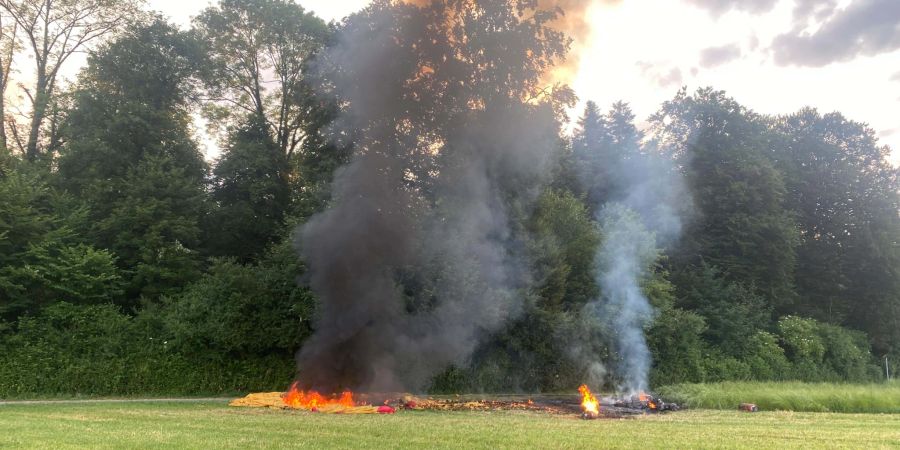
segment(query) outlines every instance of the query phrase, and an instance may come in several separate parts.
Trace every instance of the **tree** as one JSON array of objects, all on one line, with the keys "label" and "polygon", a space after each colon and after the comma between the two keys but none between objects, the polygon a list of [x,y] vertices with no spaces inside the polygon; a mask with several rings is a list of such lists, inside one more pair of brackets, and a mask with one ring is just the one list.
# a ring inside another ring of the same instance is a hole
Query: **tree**
[{"label": "tree", "polygon": [[214,254],[224,256],[233,256],[244,262],[251,260],[276,241],[283,228],[285,215],[290,199],[290,186],[285,178],[287,164],[286,158],[269,135],[265,124],[259,122],[257,116],[249,116],[248,123],[233,131],[223,155],[213,170],[214,175],[212,197],[216,204],[211,216],[213,233],[210,251]]},{"label": "tree", "polygon": [[664,103],[660,111],[651,117],[655,145],[670,151],[683,168],[695,202],[696,214],[678,248],[672,253],[674,263],[682,268],[693,266],[698,267],[704,262],[720,268],[728,280],[738,282],[763,295],[769,304],[784,310],[792,306],[795,297],[793,282],[798,231],[793,214],[785,205],[786,192],[784,179],[766,152],[768,137],[764,122],[756,115],[719,91],[706,88],[689,95],[683,90],[672,100]]},{"label": "tree", "polygon": [[889,149],[878,145],[873,131],[865,125],[847,119],[839,113],[823,114],[808,108],[776,120],[773,126],[779,135],[774,156],[787,176],[787,201],[792,210],[796,211],[800,227],[800,245],[798,252],[797,284],[800,297],[798,312],[830,323],[850,325],[868,331],[877,352],[886,353],[900,349],[900,333],[894,325],[900,318],[900,254],[897,247],[900,234],[898,171],[888,161]]},{"label": "tree", "polygon": [[178,288],[198,275],[201,243],[200,222],[205,213],[205,181],[207,167],[190,133],[191,121],[188,106],[197,60],[197,46],[188,36],[160,20],[133,28],[91,57],[73,94],[73,108],[68,113],[64,129],[66,144],[60,155],[57,184],[86,201],[91,206],[92,236],[96,245],[116,251],[121,268],[129,270],[128,295],[131,300],[142,294],[151,298]]},{"label": "tree", "polygon": [[528,226],[533,237],[532,248],[536,277],[539,282],[539,307],[548,311],[576,311],[599,294],[594,277],[594,261],[596,249],[600,240],[599,232],[590,218],[588,209],[584,203],[570,193],[549,191],[541,195]]},{"label": "tree", "polygon": [[20,170],[6,169],[0,177],[0,248],[0,319],[14,320],[26,313],[36,313],[42,308],[55,302],[66,301],[83,304],[114,301],[121,293],[121,278],[112,253],[89,246],[78,232],[83,227],[85,209],[73,206],[73,200],[56,192],[39,177]]},{"label": "tree", "polygon": [[33,91],[25,90],[31,104],[31,114],[28,139],[23,150],[28,160],[34,161],[37,157],[41,130],[50,104],[55,94],[60,69],[73,54],[84,49],[93,42],[121,28],[127,21],[139,16],[139,0],[0,0],[0,7],[11,16],[34,58],[35,72]]},{"label": "tree", "polygon": [[641,154],[644,135],[634,124],[635,116],[627,103],[620,101],[613,104],[610,110],[603,116],[595,103],[589,101],[573,137],[573,152],[576,163],[578,176],[592,206],[596,207],[610,201],[618,200],[610,197],[625,185],[620,178],[628,160],[636,158]]},{"label": "tree", "polygon": [[218,6],[206,9],[194,21],[194,31],[205,45],[210,67],[204,76],[213,105],[220,118],[229,116],[241,120],[248,114],[254,115],[257,123],[264,124],[285,157],[291,158],[305,139],[307,123],[317,105],[307,100],[313,95],[306,80],[307,64],[329,39],[331,31],[323,21],[290,0],[222,0]]},{"label": "tree", "polygon": [[772,321],[772,311],[763,298],[738,283],[729,282],[722,278],[719,270],[704,263],[698,269],[680,274],[679,284],[684,287],[678,302],[679,307],[695,312],[704,317],[707,327],[703,334],[708,342],[729,356],[740,357],[749,352],[753,336],[760,330],[767,329]]},{"label": "tree", "polygon": [[0,11],[0,148],[7,148],[6,120],[6,110],[5,95],[9,84],[12,65],[12,59],[19,45],[18,38],[18,24],[2,11]]}]

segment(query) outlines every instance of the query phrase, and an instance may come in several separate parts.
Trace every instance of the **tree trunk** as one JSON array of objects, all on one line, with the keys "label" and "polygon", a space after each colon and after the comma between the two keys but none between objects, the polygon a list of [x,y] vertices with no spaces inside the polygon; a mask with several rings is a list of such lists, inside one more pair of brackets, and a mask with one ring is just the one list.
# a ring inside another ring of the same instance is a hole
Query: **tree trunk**
[{"label": "tree trunk", "polygon": [[[5,102],[4,98],[5,90],[5,85],[0,87],[0,148],[7,149],[7,139],[5,127]],[[2,77],[1,73],[0,77]]]},{"label": "tree trunk", "polygon": [[35,94],[30,128],[26,151],[26,158],[30,161],[36,161],[38,154],[38,141],[40,137],[40,128],[46,113],[48,102],[47,82],[46,75],[39,72]]}]

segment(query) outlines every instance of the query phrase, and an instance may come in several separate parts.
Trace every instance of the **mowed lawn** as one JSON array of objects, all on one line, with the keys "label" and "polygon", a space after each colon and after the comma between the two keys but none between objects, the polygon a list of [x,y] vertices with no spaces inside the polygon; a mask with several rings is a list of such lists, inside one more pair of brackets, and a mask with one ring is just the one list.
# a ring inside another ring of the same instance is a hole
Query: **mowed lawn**
[{"label": "mowed lawn", "polygon": [[697,410],[633,419],[584,421],[577,418],[518,412],[469,413],[433,412],[405,412],[387,416],[346,416],[230,408],[220,402],[176,403],[132,403],[105,404],[0,405],[0,448],[365,448],[380,449],[405,448],[709,448],[900,448],[900,415],[765,412],[753,414],[730,411]]}]

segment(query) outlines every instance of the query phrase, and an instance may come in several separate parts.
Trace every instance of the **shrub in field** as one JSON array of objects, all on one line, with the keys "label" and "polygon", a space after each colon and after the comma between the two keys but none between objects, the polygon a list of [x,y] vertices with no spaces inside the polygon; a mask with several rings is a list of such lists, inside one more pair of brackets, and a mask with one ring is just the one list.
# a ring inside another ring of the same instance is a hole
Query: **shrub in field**
[{"label": "shrub in field", "polygon": [[748,364],[753,379],[758,380],[781,380],[790,377],[791,373],[791,365],[786,356],[784,351],[778,344],[778,338],[772,334],[764,331],[760,331],[751,337],[746,347],[746,352],[744,360]]},{"label": "shrub in field", "polygon": [[809,381],[866,381],[876,379],[878,375],[878,369],[874,362],[864,334],[833,325],[819,323],[815,320],[791,316],[787,316],[778,321],[779,332],[787,354],[794,366],[794,378]]},{"label": "shrub in field", "polygon": [[823,362],[836,376],[840,380],[854,380],[858,381],[878,379],[880,372],[870,352],[868,340],[864,333],[828,324],[819,324],[818,332],[824,343],[826,348],[823,358]]}]

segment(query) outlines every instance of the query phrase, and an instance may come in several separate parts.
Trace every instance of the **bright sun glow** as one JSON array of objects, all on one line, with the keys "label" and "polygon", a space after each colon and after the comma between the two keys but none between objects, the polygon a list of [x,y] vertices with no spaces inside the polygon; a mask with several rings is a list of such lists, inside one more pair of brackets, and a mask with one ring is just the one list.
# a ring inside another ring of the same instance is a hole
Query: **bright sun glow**
[{"label": "bright sun glow", "polygon": [[[617,100],[629,100],[639,118],[645,118],[682,86],[691,90],[705,85],[725,90],[740,102],[762,113],[789,113],[809,104],[825,112],[838,110],[855,120],[867,122],[879,133],[882,142],[900,150],[900,126],[896,119],[900,114],[900,80],[891,78],[900,68],[900,52],[894,51],[871,56],[862,56],[821,67],[778,66],[771,52],[772,39],[792,29],[793,0],[781,0],[771,12],[757,15],[733,10],[717,17],[687,1],[624,0],[620,2],[598,2],[591,14],[593,37],[585,44],[581,69],[572,84],[582,101],[592,100],[606,106]],[[368,0],[300,0],[301,4],[327,20],[337,20],[365,6]],[[209,4],[202,1],[150,0],[150,6],[168,15],[178,23],[187,25],[192,16]],[[700,57],[705,49],[725,46],[736,48],[740,55],[714,66]],[[900,163],[900,151],[894,151],[894,164]],[[810,32],[822,24],[810,23]]]}]

